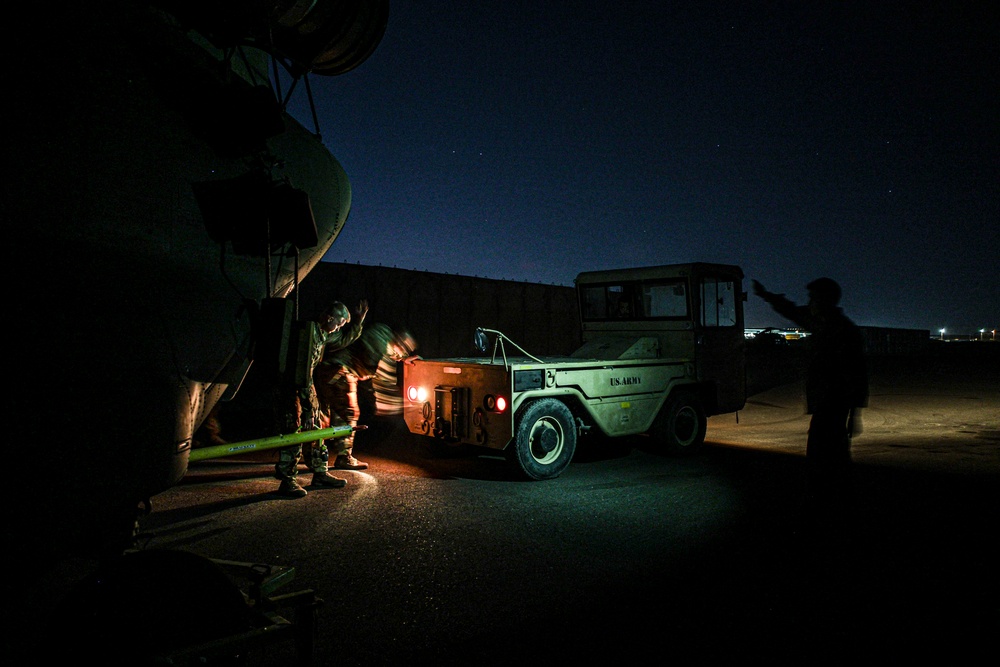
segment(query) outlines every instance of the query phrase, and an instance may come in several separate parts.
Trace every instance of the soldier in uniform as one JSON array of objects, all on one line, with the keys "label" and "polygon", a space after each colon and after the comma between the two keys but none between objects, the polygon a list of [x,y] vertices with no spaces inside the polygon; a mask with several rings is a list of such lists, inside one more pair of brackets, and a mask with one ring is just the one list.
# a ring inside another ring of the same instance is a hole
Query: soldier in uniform
[{"label": "soldier in uniform", "polygon": [[811,415],[806,451],[811,477],[818,490],[824,492],[843,480],[850,464],[851,437],[860,433],[860,410],[867,405],[869,392],[867,364],[861,330],[846,316],[838,305],[841,298],[841,288],[834,280],[825,277],[814,280],[807,285],[809,301],[805,306],[795,304],[783,295],[770,292],[758,281],[752,281],[754,292],[766,302],[779,314],[809,331],[811,352],[806,379],[807,412]]},{"label": "soldier in uniform", "polygon": [[[275,401],[279,433],[286,433],[323,428],[323,423],[319,401],[313,379],[314,372],[326,353],[343,349],[358,339],[363,330],[363,324],[368,308],[367,302],[362,299],[353,317],[345,305],[339,301],[332,304],[315,320],[307,323],[299,332],[306,357],[298,372],[299,380],[288,378],[277,387]],[[307,495],[307,490],[297,481],[298,465],[302,458],[302,444],[279,450],[279,459],[275,467],[276,476],[280,481],[279,494],[297,498]],[[339,488],[346,485],[346,480],[329,474],[328,467],[329,454],[325,441],[321,439],[312,443],[309,465],[313,473],[312,485]]]},{"label": "soldier in uniform", "polygon": [[[410,356],[417,346],[414,338],[406,330],[394,330],[381,322],[367,326],[355,342],[340,350],[328,350],[322,364],[317,367],[315,380],[322,413],[329,425],[345,424],[356,428],[360,414],[357,391],[358,382],[385,376],[385,362],[399,362]],[[354,430],[348,436],[336,439],[331,446],[336,453],[333,466],[337,470],[363,470],[368,468],[368,464],[355,458],[353,454]]]}]

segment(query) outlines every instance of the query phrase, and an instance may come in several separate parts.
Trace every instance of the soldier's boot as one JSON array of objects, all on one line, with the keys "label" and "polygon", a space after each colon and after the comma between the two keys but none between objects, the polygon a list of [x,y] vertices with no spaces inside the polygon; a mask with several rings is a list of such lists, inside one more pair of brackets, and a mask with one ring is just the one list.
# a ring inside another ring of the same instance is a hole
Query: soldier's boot
[{"label": "soldier's boot", "polygon": [[350,453],[338,455],[335,459],[333,468],[340,470],[364,470],[368,468],[368,464],[357,459]]},{"label": "soldier's boot", "polygon": [[341,488],[346,486],[347,482],[345,479],[339,478],[332,475],[325,471],[313,472],[312,485],[329,488]]},{"label": "soldier's boot", "polygon": [[307,491],[298,481],[295,477],[286,477],[281,480],[278,491],[279,495],[292,498],[300,498],[307,495]]}]

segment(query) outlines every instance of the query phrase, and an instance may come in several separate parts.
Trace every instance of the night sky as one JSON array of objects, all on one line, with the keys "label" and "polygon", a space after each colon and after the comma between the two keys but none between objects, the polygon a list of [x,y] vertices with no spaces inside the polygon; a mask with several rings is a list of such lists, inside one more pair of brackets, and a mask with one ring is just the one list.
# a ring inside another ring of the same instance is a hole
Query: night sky
[{"label": "night sky", "polygon": [[[662,1],[476,2],[392,0],[388,29],[376,52],[357,69],[337,77],[311,77],[323,141],[346,169],[353,186],[353,206],[347,224],[325,260],[569,286],[580,271],[696,261],[735,263],[768,288],[804,303],[806,282],[824,274],[842,283],[845,312],[860,324],[969,334],[1000,327],[1000,2],[666,2]],[[788,325],[752,295],[746,319],[749,327]],[[293,97],[292,113],[313,128],[304,93]]]}]

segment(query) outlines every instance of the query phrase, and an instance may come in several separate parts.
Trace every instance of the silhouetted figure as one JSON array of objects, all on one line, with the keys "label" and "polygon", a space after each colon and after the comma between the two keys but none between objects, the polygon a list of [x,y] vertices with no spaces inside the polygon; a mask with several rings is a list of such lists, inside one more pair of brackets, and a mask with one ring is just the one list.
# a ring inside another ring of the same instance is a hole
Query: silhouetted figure
[{"label": "silhouetted figure", "polygon": [[806,455],[810,474],[810,487],[813,492],[823,493],[842,483],[850,466],[850,439],[860,431],[860,409],[867,406],[869,389],[867,364],[861,331],[843,312],[839,305],[842,289],[833,279],[823,277],[807,284],[809,302],[807,306],[796,305],[783,295],[769,292],[756,280],[752,281],[754,293],[766,301],[776,312],[809,332],[810,356],[806,379],[807,412],[812,415],[808,434]]}]

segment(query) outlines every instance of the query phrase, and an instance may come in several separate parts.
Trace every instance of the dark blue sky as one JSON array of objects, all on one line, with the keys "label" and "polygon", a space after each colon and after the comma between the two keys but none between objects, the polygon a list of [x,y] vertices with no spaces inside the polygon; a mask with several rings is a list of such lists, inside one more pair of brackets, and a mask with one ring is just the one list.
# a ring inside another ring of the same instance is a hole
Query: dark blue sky
[{"label": "dark blue sky", "polygon": [[[339,77],[311,77],[323,140],[345,168],[353,185],[353,207],[346,227],[324,259],[569,286],[579,271],[694,261],[734,263],[773,290],[804,301],[806,281],[824,274],[843,284],[845,309],[859,324],[968,332],[1000,327],[1000,10],[997,2],[884,3],[824,2],[475,2],[392,0],[388,29],[375,54],[358,68]],[[785,325],[753,296],[749,297],[748,326]],[[311,126],[303,95],[295,96],[293,113]]]}]

